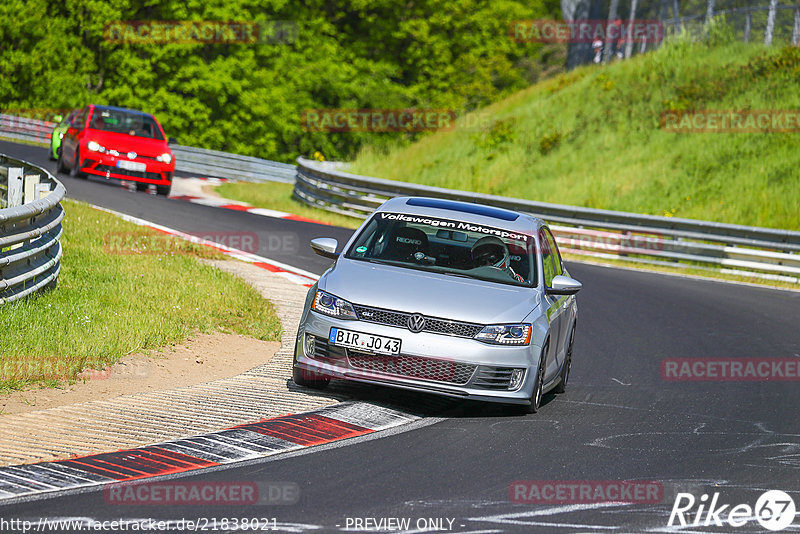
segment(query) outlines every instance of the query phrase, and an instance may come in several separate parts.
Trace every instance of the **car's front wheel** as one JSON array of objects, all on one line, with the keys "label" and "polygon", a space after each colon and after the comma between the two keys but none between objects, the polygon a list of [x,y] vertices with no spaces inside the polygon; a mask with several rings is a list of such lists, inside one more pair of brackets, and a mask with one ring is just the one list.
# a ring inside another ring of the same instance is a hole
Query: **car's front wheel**
[{"label": "car's front wheel", "polygon": [[172,183],[167,185],[163,185],[156,186],[158,196],[159,195],[165,196],[169,196],[169,195],[171,191],[171,187]]},{"label": "car's front wheel", "polygon": [[538,412],[542,401],[545,376],[545,367],[546,355],[549,348],[549,340],[548,340],[542,350],[536,375],[533,392],[530,398],[530,404],[522,406],[522,413],[532,414]]},{"label": "car's front wheel", "polygon": [[296,356],[298,348],[296,342],[295,347],[295,356],[292,370],[293,376],[293,380],[297,385],[314,389],[323,389],[329,385],[330,378],[315,372],[297,368]]},{"label": "car's front wheel", "polygon": [[76,149],[74,163],[72,169],[71,167],[68,174],[72,177],[85,177],[85,174],[80,171],[80,169],[82,162],[81,162],[79,149]]},{"label": "car's front wheel", "polygon": [[60,173],[66,173],[67,169],[63,161],[63,151],[59,149],[58,153],[57,166],[57,172]]}]

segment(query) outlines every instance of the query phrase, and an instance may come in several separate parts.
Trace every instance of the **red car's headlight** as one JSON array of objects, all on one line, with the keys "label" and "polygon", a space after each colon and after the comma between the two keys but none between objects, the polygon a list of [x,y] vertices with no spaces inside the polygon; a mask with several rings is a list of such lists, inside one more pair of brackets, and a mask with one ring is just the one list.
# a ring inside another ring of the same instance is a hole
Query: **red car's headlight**
[{"label": "red car's headlight", "polygon": [[88,150],[96,152],[105,153],[106,151],[105,147],[104,147],[95,141],[91,140],[92,141],[88,141],[87,146],[86,144]]}]

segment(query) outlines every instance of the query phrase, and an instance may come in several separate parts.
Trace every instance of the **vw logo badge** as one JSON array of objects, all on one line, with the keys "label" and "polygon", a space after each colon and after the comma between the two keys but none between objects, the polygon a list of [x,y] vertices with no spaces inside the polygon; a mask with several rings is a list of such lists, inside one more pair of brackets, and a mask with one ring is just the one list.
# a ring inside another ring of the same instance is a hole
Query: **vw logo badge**
[{"label": "vw logo badge", "polygon": [[413,314],[408,318],[407,322],[407,326],[410,331],[415,333],[419,333],[424,329],[425,325],[425,318],[420,314]]},{"label": "vw logo badge", "polygon": [[136,158],[137,156],[138,155],[134,152],[128,152],[127,155],[128,158],[132,160]]}]

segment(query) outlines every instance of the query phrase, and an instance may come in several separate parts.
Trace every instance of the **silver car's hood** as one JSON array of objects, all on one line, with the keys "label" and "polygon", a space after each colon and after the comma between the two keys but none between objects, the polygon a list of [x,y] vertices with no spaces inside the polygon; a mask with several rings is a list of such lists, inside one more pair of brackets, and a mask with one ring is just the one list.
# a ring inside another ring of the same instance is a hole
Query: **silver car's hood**
[{"label": "silver car's hood", "polygon": [[539,303],[539,295],[536,289],[450,276],[398,267],[340,258],[334,268],[321,277],[318,288],[357,304],[482,324],[512,323],[522,321]]}]

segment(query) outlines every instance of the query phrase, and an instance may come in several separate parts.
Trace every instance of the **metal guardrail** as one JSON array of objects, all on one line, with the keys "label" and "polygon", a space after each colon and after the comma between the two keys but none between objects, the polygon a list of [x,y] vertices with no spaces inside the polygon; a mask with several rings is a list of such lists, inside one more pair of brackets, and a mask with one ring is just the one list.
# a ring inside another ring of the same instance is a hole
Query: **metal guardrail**
[{"label": "metal guardrail", "polygon": [[[785,35],[793,46],[800,44],[800,4],[795,0],[784,5],[778,4],[778,0],[771,0],[763,5],[751,5],[718,9],[723,2],[708,0],[704,2],[682,2],[678,0],[663,0],[659,3],[630,0],[624,7],[618,2],[607,3],[608,12],[601,12],[599,18],[617,25],[613,21],[628,23],[636,19],[640,20],[659,19],[663,25],[666,34],[676,34],[686,31],[697,38],[707,35],[708,29],[707,24],[713,17],[724,17],[726,24],[733,28],[737,39],[748,42],[755,38],[755,30],[763,28],[763,43],[768,46]],[[601,62],[608,63],[614,58],[629,58],[635,54],[640,54],[657,49],[666,41],[662,38],[651,40],[644,38],[623,43],[606,36],[601,49]],[[568,62],[568,68],[592,62],[595,54],[588,43],[571,43],[569,48],[576,47],[576,52]],[[574,10],[569,12],[570,20],[575,14]],[[575,6],[581,2],[567,2]],[[588,10],[588,2],[582,3]],[[684,9],[692,13],[687,15]]]},{"label": "metal guardrail", "polygon": [[35,119],[4,114],[0,114],[0,131],[4,137],[26,140],[41,143],[49,143],[52,131],[57,123]]},{"label": "metal guardrail", "polygon": [[63,185],[45,170],[30,163],[0,154],[0,231],[0,305],[17,300],[39,290],[55,286],[60,271],[62,251],[60,241],[64,211],[61,204],[66,192]]},{"label": "metal guardrail", "polygon": [[548,221],[563,252],[599,258],[614,258],[639,263],[685,267],[691,266],[738,274],[800,283],[800,232],[631,213],[545,203],[441,188],[362,176],[346,173],[304,158],[299,158],[294,193],[295,198],[310,205],[330,211],[363,219],[387,199],[397,196],[425,196],[492,205],[533,214]]},{"label": "metal guardrail", "polygon": [[[187,146],[171,145],[171,149],[176,159],[176,172],[234,180],[255,182],[272,181],[294,183],[297,168],[293,165],[258,158]],[[52,131],[57,123],[3,114],[0,114],[0,135],[11,138],[49,144]]]},{"label": "metal guardrail", "polygon": [[176,159],[176,171],[220,178],[254,182],[269,181],[275,181],[287,183],[294,183],[297,168],[293,165],[247,156],[239,155],[218,151],[185,146],[172,145],[171,149]]},{"label": "metal guardrail", "polygon": [[764,31],[763,42],[768,45],[772,43],[776,29],[775,20],[778,14],[783,11],[791,11],[793,15],[792,33],[790,41],[791,45],[797,45],[800,37],[797,30],[800,25],[800,4],[795,3],[791,5],[778,5],[777,1],[768,5],[734,7],[720,10],[714,9],[714,2],[709,2],[711,9],[703,12],[677,18],[669,18],[662,20],[663,24],[678,30],[690,23],[698,23],[705,24],[713,17],[726,17],[744,15],[743,41],[748,43],[751,39],[751,33],[753,26],[753,14],[763,13],[766,18]]}]

